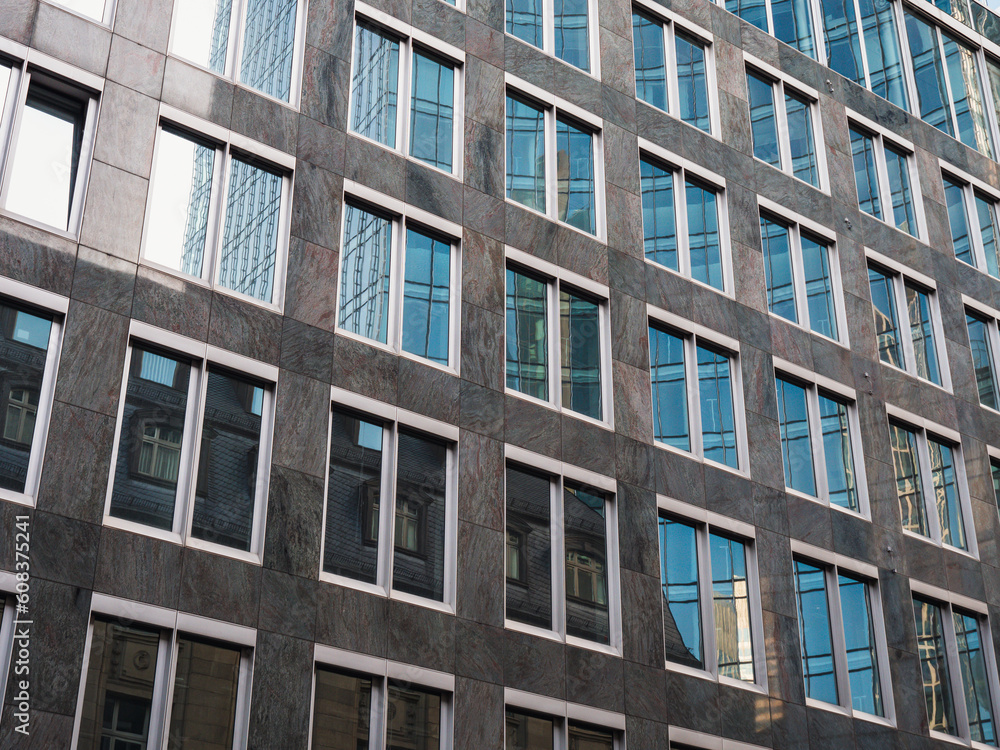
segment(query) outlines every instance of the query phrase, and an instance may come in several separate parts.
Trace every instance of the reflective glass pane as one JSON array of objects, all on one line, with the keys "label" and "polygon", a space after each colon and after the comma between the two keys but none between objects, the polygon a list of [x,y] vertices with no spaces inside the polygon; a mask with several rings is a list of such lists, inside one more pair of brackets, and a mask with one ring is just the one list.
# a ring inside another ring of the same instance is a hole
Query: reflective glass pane
[{"label": "reflective glass pane", "polygon": [[691,272],[692,278],[721,290],[723,286],[723,281],[719,230],[718,197],[716,191],[689,180],[685,180],[685,199],[687,207],[688,238]]},{"label": "reflective glass pane", "polygon": [[656,440],[686,451],[691,451],[684,361],[685,357],[683,339],[651,326],[649,332],[654,436]]},{"label": "reflective glass pane", "polygon": [[585,71],[590,71],[589,56],[588,0],[553,0],[555,57]]},{"label": "reflective glass pane", "polygon": [[564,519],[566,598],[566,631],[568,635],[606,644],[610,642],[606,524],[606,497],[581,488],[565,486],[563,495],[564,507]]},{"label": "reflective glass pane", "polygon": [[31,83],[23,109],[16,143],[12,147],[13,155],[7,157],[10,171],[6,209],[64,231],[68,229],[83,142],[83,134],[87,107],[86,103]]},{"label": "reflective glass pane", "polygon": [[767,11],[765,0],[726,0],[725,4],[726,10],[737,15],[744,20],[766,32],[769,30]]},{"label": "reflective glass pane", "polygon": [[812,22],[812,7],[808,0],[772,0],[771,6],[773,25],[773,36],[811,57],[816,57],[813,39]]},{"label": "reflective glass pane", "polygon": [[890,421],[890,438],[898,500],[900,508],[902,528],[926,536],[928,535],[927,523],[920,472],[917,453],[916,434]]},{"label": "reflective glass pane", "polygon": [[942,542],[963,549],[967,547],[961,502],[959,497],[956,473],[954,450],[951,446],[928,439],[928,446],[932,479],[935,496],[935,500],[941,531]]},{"label": "reflective glass pane", "polygon": [[778,413],[786,486],[813,496],[817,496],[812,450],[811,433],[808,414],[807,397],[805,389],[800,386],[776,377]]},{"label": "reflective glass pane", "polygon": [[173,32],[171,36],[171,53],[220,74],[225,74],[229,43],[232,0],[176,0],[174,7]]},{"label": "reflective glass pane", "polygon": [[173,528],[174,511],[191,368],[188,363],[135,347],[132,352],[119,443],[110,511],[112,516],[166,530]]},{"label": "reflective glass pane", "polygon": [[846,652],[847,668],[853,709],[877,716],[884,716],[875,637],[871,608],[869,587],[862,581],[839,574],[838,582]]},{"label": "reflective glass pane", "polygon": [[825,571],[803,561],[794,561],[794,574],[797,606],[799,618],[799,633],[803,675],[807,697],[836,705],[839,695],[834,660]]},{"label": "reflective glass pane", "polygon": [[697,532],[693,526],[666,518],[660,517],[659,522],[659,535],[661,570],[661,586],[663,597],[663,621],[666,659],[700,669],[704,669],[702,633],[702,616],[699,599],[699,565],[697,551]]},{"label": "reflective glass pane", "polygon": [[733,408],[730,358],[726,355],[703,348],[699,346],[697,350],[698,364],[699,396],[704,457],[738,469],[734,413]]},{"label": "reflective glass pane", "polygon": [[344,239],[340,260],[341,270],[338,321],[339,328],[385,343],[387,339],[389,295],[389,278],[392,226],[392,221],[350,204],[345,204]]},{"label": "reflective glass pane", "polygon": [[875,329],[880,357],[882,361],[900,368],[904,368],[903,350],[900,340],[896,301],[893,279],[874,268],[870,267],[868,272],[870,289],[874,313]]},{"label": "reflective glass pane", "polygon": [[452,65],[441,62],[414,50],[413,59],[410,129],[410,152],[412,156],[448,172],[452,171],[454,146],[454,69]]},{"label": "reflective glass pane", "polygon": [[548,400],[548,349],[547,324],[547,283],[507,268],[506,277],[506,386],[543,400]]},{"label": "reflective glass pane", "polygon": [[965,192],[962,186],[945,177],[944,182],[945,195],[954,250],[956,258],[975,267],[977,263],[972,247],[972,242],[966,210],[965,197]]},{"label": "reflective glass pane", "polygon": [[448,448],[443,443],[400,429],[398,435],[396,465],[396,508],[394,522],[394,556],[392,585],[394,589],[439,601],[444,600],[444,571]]},{"label": "reflective glass pane", "polygon": [[675,205],[673,182],[674,178],[673,173],[641,158],[640,162],[644,241],[644,250],[646,258],[676,271],[678,267]]},{"label": "reflective glass pane", "polygon": [[273,301],[275,266],[277,256],[278,230],[281,208],[282,176],[232,157],[230,164],[230,180],[219,265],[219,285],[268,303]]},{"label": "reflective glass pane", "polygon": [[987,656],[983,645],[979,623],[974,616],[955,611],[953,617],[957,645],[959,666],[961,673],[971,737],[974,741],[996,746],[996,735],[987,669]]},{"label": "reflective glass pane", "polygon": [[871,91],[904,109],[909,109],[900,48],[893,5],[889,0],[859,0],[859,5],[864,36]]},{"label": "reflective glass pane", "polygon": [[144,257],[153,262],[195,276],[202,276],[211,199],[216,150],[169,130],[161,130],[157,143],[157,155],[154,167],[144,246]]},{"label": "reflective glass pane", "polygon": [[[506,618],[548,629],[552,627],[551,527],[550,520],[551,498],[550,479],[509,467],[506,472],[506,524],[508,536],[516,536],[519,541],[517,552],[519,557],[518,576],[511,576],[509,564],[506,582]],[[508,544],[508,555],[513,553]]]},{"label": "reflective glass pane", "polygon": [[297,0],[247,0],[242,50],[240,79],[245,84],[265,94],[284,101],[289,101],[290,95],[296,28]]},{"label": "reflective glass pane", "polygon": [[931,319],[930,299],[927,293],[910,285],[906,285],[905,292],[910,329],[910,333],[914,349],[914,362],[917,376],[940,385],[940,376],[938,366],[933,327]]},{"label": "reflective glass pane", "polygon": [[936,605],[915,599],[913,601],[918,653],[920,660],[929,729],[957,735],[958,731],[956,726],[948,662],[945,646],[941,609]]},{"label": "reflective glass pane", "polygon": [[593,154],[593,134],[557,119],[556,128],[558,210],[558,219],[591,234],[596,234],[595,193],[595,184]]},{"label": "reflective glass pane", "polygon": [[230,750],[233,746],[236,718],[237,699],[241,654],[238,649],[178,636],[177,643],[176,670],[172,695],[169,731],[170,741],[178,747],[188,747],[209,750]]},{"label": "reflective glass pane", "polygon": [[863,86],[867,86],[860,37],[858,32],[854,0],[821,0],[827,60],[830,68],[847,78]]},{"label": "reflective glass pane", "polygon": [[821,430],[829,499],[832,504],[860,512],[857,484],[855,474],[848,406],[821,393],[818,397]]},{"label": "reflective glass pane", "polygon": [[257,485],[263,396],[263,389],[249,381],[209,370],[206,393],[193,520],[191,532],[194,537],[243,550],[250,550]]},{"label": "reflective glass pane", "polygon": [[602,419],[601,374],[600,308],[598,304],[564,290],[560,290],[560,350],[562,397],[562,406],[597,419]]},{"label": "reflective glass pane", "polygon": [[799,322],[795,302],[795,292],[790,247],[789,228],[763,217],[760,218],[766,286],[767,290],[768,306],[771,312],[793,322]]},{"label": "reflective glass pane", "polygon": [[957,136],[962,142],[988,156],[992,156],[992,152],[983,100],[978,78],[978,67],[975,52],[947,34],[942,34],[942,38],[949,80],[951,97],[957,124]]},{"label": "reflective glass pane", "polygon": [[505,750],[554,750],[554,725],[551,719],[524,713],[518,710],[508,708],[505,712]]},{"label": "reflective glass pane", "polygon": [[538,48],[543,47],[543,0],[506,0],[506,32]]},{"label": "reflective glass pane", "polygon": [[390,680],[388,682],[388,709],[386,717],[386,750],[439,750],[441,743],[441,696],[418,687],[409,682]]},{"label": "reflective glass pane", "polygon": [[754,682],[753,645],[745,546],[741,542],[714,534],[709,534],[713,595],[713,610],[719,675],[749,682]]},{"label": "reflective glass pane", "polygon": [[389,37],[375,27],[359,22],[356,27],[354,69],[352,84],[352,111],[351,130],[390,147],[396,147],[396,137],[399,53],[399,41]]},{"label": "reflective glass pane", "polygon": [[998,397],[997,377],[994,367],[994,356],[990,336],[990,327],[987,322],[971,315],[967,315],[967,321],[972,355],[976,377],[980,403],[994,409],[1000,408]]},{"label": "reflective glass pane", "polygon": [[675,39],[679,103],[678,115],[683,121],[707,132],[711,132],[711,126],[707,87],[705,49],[702,44],[677,32]]},{"label": "reflective glass pane", "polygon": [[661,24],[637,13],[633,13],[633,36],[636,83],[636,97],[662,110],[667,110],[667,95],[664,38],[664,30]]},{"label": "reflective glass pane", "polygon": [[819,177],[810,104],[796,95],[785,92],[785,102],[792,170],[793,175],[815,186],[819,187]]},{"label": "reflective glass pane", "polygon": [[614,750],[614,736],[610,731],[595,727],[582,725],[571,721],[568,725],[568,750]]},{"label": "reflective glass pane", "polygon": [[878,218],[882,218],[882,208],[875,162],[874,143],[870,137],[851,128],[852,157],[860,209]]},{"label": "reflective glass pane", "polygon": [[331,440],[325,530],[323,571],[371,583],[376,582],[380,523],[380,507],[383,436],[382,425],[334,408],[331,419]]},{"label": "reflective glass pane", "polygon": [[955,136],[950,103],[948,99],[944,67],[939,46],[936,28],[922,19],[907,12],[905,16],[906,29],[913,66],[916,86],[918,111],[921,119],[951,135]]},{"label": "reflective glass pane", "polygon": [[546,209],[544,112],[539,109],[518,99],[507,97],[506,136],[506,189],[508,198],[544,213]]},{"label": "reflective glass pane", "polygon": [[839,338],[833,293],[833,284],[829,262],[829,248],[824,244],[813,239],[803,233],[800,237],[803,270],[806,292],[806,299],[809,318],[809,326],[811,330],[834,339]]},{"label": "reflective glass pane", "polygon": [[982,240],[986,264],[986,271],[996,278],[1000,273],[1000,234],[998,227],[996,203],[976,193],[975,195],[976,213]]},{"label": "reflective glass pane", "polygon": [[914,211],[907,156],[887,144],[884,149],[890,194],[892,203],[894,224],[899,229],[917,237],[917,228]]},{"label": "reflective glass pane", "polygon": [[371,725],[372,680],[368,677],[343,673],[325,668],[317,668],[315,678],[315,693],[312,723],[312,750],[368,750]]},{"label": "reflective glass pane", "polygon": [[3,430],[0,445],[0,487],[17,492],[25,492],[28,465],[36,431],[36,425],[51,328],[51,320],[0,303],[0,395],[6,399],[2,412]]},{"label": "reflective glass pane", "polygon": [[1000,510],[1000,460],[991,460],[990,463],[994,494],[998,508]]},{"label": "reflective glass pane", "polygon": [[777,131],[777,125],[774,101],[774,87],[771,81],[763,79],[748,72],[747,79],[751,130],[754,156],[772,165],[781,168],[781,159]]},{"label": "reflective glass pane", "polygon": [[451,250],[451,244],[407,228],[402,311],[402,349],[446,366],[449,360],[449,345]]}]

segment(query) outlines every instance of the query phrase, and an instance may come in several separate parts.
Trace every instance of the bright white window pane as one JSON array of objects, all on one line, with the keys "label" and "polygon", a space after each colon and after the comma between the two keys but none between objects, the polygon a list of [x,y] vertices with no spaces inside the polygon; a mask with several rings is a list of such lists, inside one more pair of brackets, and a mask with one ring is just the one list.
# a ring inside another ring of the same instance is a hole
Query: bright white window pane
[{"label": "bright white window pane", "polygon": [[174,54],[218,73],[223,73],[225,70],[229,39],[229,31],[232,0],[176,0],[174,8],[175,18],[171,50]]},{"label": "bright white window pane", "polygon": [[98,21],[103,21],[104,19],[106,0],[58,0],[57,4]]}]

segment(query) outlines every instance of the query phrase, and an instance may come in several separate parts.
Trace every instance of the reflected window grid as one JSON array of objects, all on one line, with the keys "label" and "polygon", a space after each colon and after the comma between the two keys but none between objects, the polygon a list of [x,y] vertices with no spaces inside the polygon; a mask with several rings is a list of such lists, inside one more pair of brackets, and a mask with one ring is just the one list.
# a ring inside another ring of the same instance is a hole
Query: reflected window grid
[{"label": "reflected window grid", "polygon": [[725,0],[724,6],[728,11],[737,15],[758,28],[813,58],[823,62],[818,56],[823,51],[816,43],[813,25],[813,5],[807,0]]},{"label": "reflected window grid", "polygon": [[819,158],[815,143],[815,107],[811,100],[787,87],[782,79],[773,80],[749,68],[747,72],[747,83],[753,151],[755,157],[815,187],[820,188]]},{"label": "reflected window grid", "polygon": [[596,74],[592,50],[595,32],[590,0],[505,0],[505,27],[506,33],[553,56],[557,59],[585,72]]},{"label": "reflected window grid", "polygon": [[915,237],[920,236],[917,217],[919,189],[913,167],[913,155],[884,140],[881,134],[871,133],[851,123],[849,128],[856,189],[861,210]]},{"label": "reflected window grid", "polygon": [[998,220],[997,199],[976,189],[972,185],[944,173],[943,180],[953,247],[956,258],[996,278],[1000,277],[1000,224]]}]

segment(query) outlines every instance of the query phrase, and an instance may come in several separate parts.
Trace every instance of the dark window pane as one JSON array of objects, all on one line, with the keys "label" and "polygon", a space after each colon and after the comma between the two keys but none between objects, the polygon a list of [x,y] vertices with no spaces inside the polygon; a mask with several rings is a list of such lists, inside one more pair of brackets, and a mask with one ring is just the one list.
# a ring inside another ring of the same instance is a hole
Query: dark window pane
[{"label": "dark window pane", "polygon": [[636,97],[662,110],[667,110],[667,93],[663,26],[641,14],[633,12],[633,36],[636,83]]},{"label": "dark window pane", "polygon": [[550,479],[508,467],[506,474],[506,525],[508,533],[519,533],[524,539],[525,548],[524,560],[526,569],[520,579],[506,578],[506,618],[547,629],[552,628],[551,525],[551,510]]},{"label": "dark window pane", "polygon": [[993,482],[994,496],[999,510],[1000,508],[1000,460],[991,460],[990,462],[992,481]]},{"label": "dark window pane", "polygon": [[826,46],[826,54],[829,67],[855,83],[865,86],[866,80],[860,38],[858,32],[854,0],[821,0]]},{"label": "dark window pane", "polygon": [[387,146],[395,148],[396,142],[398,73],[399,59],[399,43],[372,26],[358,22],[356,30],[354,69],[352,85],[352,130]]},{"label": "dark window pane", "polygon": [[243,83],[267,95],[289,102],[296,27],[297,0],[247,0],[240,79]]},{"label": "dark window pane", "polygon": [[508,708],[505,712],[505,750],[553,750],[554,725],[551,719],[524,713],[518,710]]},{"label": "dark window pane", "polygon": [[754,682],[753,647],[748,580],[745,547],[741,542],[714,534],[709,534],[713,595],[713,610],[719,675],[749,682]]},{"label": "dark window pane", "polygon": [[555,54],[557,58],[585,71],[590,71],[589,56],[588,9],[588,0],[553,0]]},{"label": "dark window pane", "polygon": [[737,15],[744,20],[766,32],[769,30],[767,11],[765,0],[726,0],[725,4],[726,10]]},{"label": "dark window pane", "polygon": [[649,331],[654,439],[687,451],[691,451],[687,395],[684,361],[684,339],[650,326]]},{"label": "dark window pane", "polygon": [[170,744],[179,747],[195,747],[206,750],[230,750],[233,745],[241,654],[237,649],[177,636],[176,676],[174,681],[169,731]]},{"label": "dark window pane", "polygon": [[967,548],[963,515],[957,481],[954,449],[948,445],[928,438],[928,448],[932,481],[941,533],[942,542],[963,549]]},{"label": "dark window pane", "polygon": [[544,111],[518,99],[507,97],[506,138],[506,192],[509,199],[544,213],[546,208]]},{"label": "dark window pane", "polygon": [[774,98],[774,88],[771,81],[763,79],[752,73],[747,73],[747,80],[751,129],[754,156],[776,167],[781,167],[781,163]]},{"label": "dark window pane", "polygon": [[312,750],[368,750],[371,714],[372,678],[338,672],[324,668],[317,668],[315,679],[315,700],[312,723]]},{"label": "dark window pane", "polygon": [[705,458],[724,464],[733,468],[738,468],[733,398],[732,394],[731,361],[728,356],[703,348],[697,346],[699,391],[703,450]]},{"label": "dark window pane", "polygon": [[838,329],[833,294],[833,284],[829,258],[829,248],[824,244],[813,239],[806,235],[800,235],[802,262],[810,329],[816,332],[834,339],[838,339]]},{"label": "dark window pane", "polygon": [[955,256],[960,260],[976,267],[977,263],[973,250],[968,218],[966,211],[965,192],[962,186],[945,177],[944,182],[945,195]]},{"label": "dark window pane", "polygon": [[596,233],[595,194],[595,183],[593,157],[593,135],[559,119],[556,124],[558,208],[558,219],[591,234]]},{"label": "dark window pane", "polygon": [[696,529],[691,525],[661,517],[659,521],[659,532],[661,575],[661,586],[663,597],[663,621],[666,659],[700,669],[705,669],[703,653],[702,618],[699,596],[699,580],[700,572],[697,552]]},{"label": "dark window pane", "polygon": [[941,56],[936,28],[919,17],[906,12],[905,21],[917,92],[917,103],[920,118],[950,135],[955,135],[950,104],[947,93],[943,63]]},{"label": "dark window pane", "polygon": [[560,338],[562,381],[562,406],[597,419],[602,419],[601,356],[601,342],[600,309],[599,304],[560,289]]},{"label": "dark window pane", "polygon": [[870,289],[874,313],[875,329],[880,357],[882,361],[900,368],[904,368],[903,350],[899,337],[899,328],[893,279],[876,269],[870,267],[868,272]]},{"label": "dark window pane", "polygon": [[987,675],[987,656],[983,646],[981,630],[978,620],[973,616],[955,611],[953,617],[957,644],[959,668],[961,673],[972,740],[990,745],[996,745],[996,736],[989,682]]},{"label": "dark window pane", "polygon": [[833,704],[838,704],[838,688],[834,662],[832,640],[825,572],[821,569],[800,561],[795,561],[795,587],[799,618],[799,633],[803,673],[807,697]]},{"label": "dark window pane", "polygon": [[564,528],[566,571],[566,632],[570,635],[606,644],[610,642],[610,630],[608,606],[608,575],[606,531],[606,498],[602,495],[594,494],[581,488],[566,486],[564,490]]},{"label": "dark window pane", "polygon": [[845,643],[848,677],[851,692],[852,706],[855,710],[879,716],[884,715],[875,638],[871,608],[869,587],[862,581],[841,574],[838,579]]},{"label": "dark window pane", "polygon": [[905,292],[910,329],[910,333],[913,343],[916,374],[922,378],[940,385],[940,380],[934,334],[931,318],[930,300],[928,294],[910,285],[906,285]]},{"label": "dark window pane", "polygon": [[903,528],[927,537],[928,533],[922,486],[917,451],[917,438],[914,433],[890,421],[890,439],[898,498]]},{"label": "dark window pane", "polygon": [[546,283],[507,268],[506,275],[506,383],[507,387],[543,400],[548,399],[548,340],[546,327],[547,287]]},{"label": "dark window pane", "polygon": [[403,294],[402,325],[402,349],[446,366],[449,360],[451,244],[413,230],[408,229],[406,237],[406,253]]},{"label": "dark window pane", "polygon": [[614,738],[612,732],[599,728],[580,724],[570,721],[568,725],[568,750],[614,750]]},{"label": "dark window pane", "polygon": [[340,295],[338,316],[339,326],[343,329],[385,343],[388,331],[389,283],[392,225],[390,220],[349,204],[345,204],[344,241],[340,259],[341,267]]},{"label": "dark window pane", "polygon": [[810,57],[816,57],[813,39],[812,22],[812,8],[808,0],[772,0],[771,5],[773,24],[773,35],[778,39],[794,47]]},{"label": "dark window pane", "polygon": [[785,226],[761,216],[760,220],[766,285],[769,311],[794,323],[798,322],[798,317],[795,300],[795,290],[792,266],[789,229]]},{"label": "dark window pane", "polygon": [[413,57],[411,116],[410,125],[410,153],[415,157],[448,172],[452,171],[454,146],[453,130],[454,126],[454,66],[415,51]]},{"label": "dark window pane", "polygon": [[776,377],[778,412],[786,486],[812,496],[817,496],[812,451],[812,446],[805,388]]},{"label": "dark window pane", "polygon": [[678,266],[674,186],[674,174],[642,158],[640,162],[641,172],[642,206],[643,214],[644,250],[646,258],[676,271]]},{"label": "dark window pane", "polygon": [[860,506],[854,464],[848,409],[844,403],[820,393],[818,397],[821,429],[828,490],[830,503],[859,512]]},{"label": "dark window pane", "polygon": [[386,750],[439,750],[441,730],[441,696],[435,693],[428,692],[409,683],[388,680],[388,710],[386,718],[387,732]]},{"label": "dark window pane", "polygon": [[997,278],[1000,273],[998,266],[1000,262],[1000,228],[998,228],[997,209],[995,202],[975,193],[976,215],[981,235],[986,263],[986,272]]},{"label": "dark window pane", "polygon": [[819,177],[810,104],[796,95],[786,92],[785,97],[785,106],[789,136],[791,167],[793,175],[815,186],[819,187]]},{"label": "dark window pane", "polygon": [[884,149],[888,176],[888,181],[893,211],[893,220],[896,227],[914,236],[918,234],[914,210],[907,156],[887,144]]},{"label": "dark window pane", "polygon": [[918,655],[920,659],[928,723],[928,729],[958,736],[958,730],[956,725],[950,679],[949,667],[945,645],[941,607],[915,598],[913,602],[916,630]]},{"label": "dark window pane", "polygon": [[723,285],[718,212],[718,197],[715,191],[685,179],[685,197],[687,210],[688,236],[691,272],[692,278],[721,290]]},{"label": "dark window pane", "polygon": [[864,34],[871,89],[876,94],[885,98],[903,109],[909,110],[907,95],[903,75],[903,67],[893,6],[889,0],[859,0],[859,4]]},{"label": "dark window pane", "polygon": [[990,334],[991,325],[981,319],[971,315],[967,315],[967,321],[972,355],[980,403],[994,409],[1000,408],[998,401],[998,390],[996,373],[994,369],[994,354]]},{"label": "dark window pane", "polygon": [[506,29],[508,33],[538,48],[543,47],[543,18],[542,14],[543,4],[542,0],[506,0]]},{"label": "dark window pane", "polygon": [[883,216],[877,175],[873,140],[868,136],[850,127],[853,164],[860,209],[881,220]]}]

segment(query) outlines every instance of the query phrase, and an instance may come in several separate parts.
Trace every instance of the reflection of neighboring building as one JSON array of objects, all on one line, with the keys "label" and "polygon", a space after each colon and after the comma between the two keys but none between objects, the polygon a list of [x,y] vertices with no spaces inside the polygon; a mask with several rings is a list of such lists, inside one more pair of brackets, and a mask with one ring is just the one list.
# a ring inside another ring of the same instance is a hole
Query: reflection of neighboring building
[{"label": "reflection of neighboring building", "polygon": [[0,486],[20,493],[24,490],[30,451],[39,402],[41,383],[46,360],[46,351],[15,339],[19,316],[26,315],[7,306],[0,306],[0,396],[2,407],[2,431],[0,435]]}]

